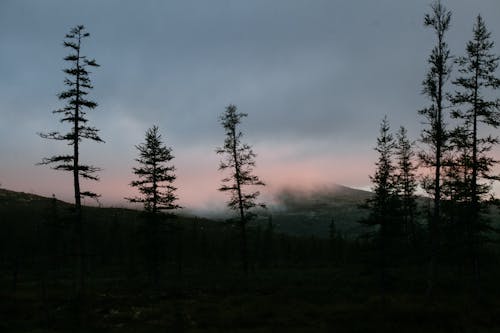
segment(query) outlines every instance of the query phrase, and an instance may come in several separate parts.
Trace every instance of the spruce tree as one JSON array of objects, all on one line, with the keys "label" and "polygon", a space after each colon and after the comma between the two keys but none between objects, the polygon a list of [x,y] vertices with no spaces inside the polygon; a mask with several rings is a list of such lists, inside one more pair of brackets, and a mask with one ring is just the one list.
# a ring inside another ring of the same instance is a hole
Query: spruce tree
[{"label": "spruce tree", "polygon": [[244,272],[248,273],[248,263],[246,225],[255,216],[250,210],[257,206],[265,206],[256,201],[260,193],[259,191],[246,190],[249,187],[266,185],[252,172],[255,166],[255,159],[256,155],[250,146],[241,142],[243,134],[238,128],[242,119],[248,114],[239,112],[238,113],[236,105],[228,105],[225,111],[220,118],[220,122],[224,129],[226,137],[223,146],[216,149],[216,153],[224,156],[219,165],[219,170],[223,171],[228,170],[230,174],[222,180],[223,184],[219,189],[219,191],[230,193],[230,198],[227,204],[229,208],[239,213],[239,223],[241,239],[240,246],[242,265]]},{"label": "spruce tree", "polygon": [[[142,203],[144,207],[146,222],[144,233],[146,234],[145,245],[145,261],[149,275],[152,287],[158,287],[160,272],[160,263],[162,248],[161,237],[161,219],[172,216],[172,211],[181,207],[176,202],[178,198],[175,193],[177,189],[173,184],[176,178],[175,173],[175,166],[168,164],[174,157],[172,154],[172,149],[164,145],[157,125],[147,130],[145,136],[145,142],[136,146],[140,156],[136,159],[140,166],[133,168],[133,172],[139,178],[130,183],[130,186],[137,188],[141,195],[126,199],[133,203]],[[164,214],[165,211],[170,213]]]},{"label": "spruce tree", "polygon": [[480,244],[479,234],[488,226],[481,221],[480,212],[487,195],[491,193],[491,180],[500,178],[492,174],[493,168],[498,162],[490,154],[492,148],[499,142],[497,136],[487,135],[481,135],[480,130],[490,127],[495,129],[500,126],[500,98],[492,99],[487,96],[500,87],[500,79],[494,75],[499,63],[500,57],[492,53],[494,43],[491,39],[491,34],[487,29],[483,19],[479,14],[473,28],[473,39],[467,43],[465,56],[458,57],[456,61],[460,75],[453,83],[458,88],[451,99],[455,108],[452,113],[452,117],[460,121],[460,130],[457,141],[457,148],[463,152],[463,159],[468,162],[469,177],[464,178],[464,199],[467,204],[467,237],[470,249],[474,275],[479,278],[478,251]]},{"label": "spruce tree", "polygon": [[80,179],[98,180],[96,173],[100,168],[80,162],[80,143],[84,140],[103,142],[98,133],[98,129],[88,125],[87,111],[97,108],[97,103],[89,99],[88,95],[93,88],[89,75],[89,69],[99,66],[94,59],[90,59],[81,53],[84,39],[90,36],[82,24],[71,29],[65,37],[63,46],[70,49],[70,54],[63,59],[69,63],[69,67],[63,70],[67,76],[63,82],[68,88],[58,95],[59,100],[66,101],[65,106],[52,112],[61,116],[60,122],[70,124],[71,129],[66,134],[56,131],[38,134],[43,138],[67,142],[73,148],[71,153],[44,158],[40,164],[45,165],[51,165],[54,170],[68,171],[73,174],[73,180],[75,207],[75,226],[77,243],[76,257],[78,261],[77,266],[77,277],[78,281],[76,293],[81,294],[84,289],[85,280],[84,239],[82,220],[82,208],[81,201],[82,197],[98,198],[97,194],[90,191],[82,191],[80,187]]},{"label": "spruce tree", "polygon": [[396,145],[393,135],[390,132],[390,125],[387,117],[384,117],[380,126],[380,132],[375,150],[378,154],[378,159],[376,163],[376,169],[374,175],[369,177],[373,185],[372,190],[374,194],[373,198],[369,199],[369,203],[371,208],[371,221],[376,225],[382,227],[393,214],[394,200],[397,193],[396,188],[396,168],[394,164],[394,156]]},{"label": "spruce tree", "polygon": [[145,142],[136,146],[140,156],[136,160],[140,166],[133,168],[133,172],[139,179],[131,182],[130,185],[137,188],[142,196],[127,198],[130,202],[137,203],[143,203],[145,212],[155,215],[163,211],[171,211],[181,207],[175,203],[178,199],[175,193],[177,189],[173,184],[176,178],[175,173],[175,167],[167,164],[175,157],[172,154],[172,149],[163,144],[158,126],[154,126],[147,130],[145,136]]},{"label": "spruce tree", "polygon": [[416,240],[416,220],[415,220],[417,205],[415,192],[417,188],[416,171],[417,168],[414,163],[415,155],[413,148],[413,143],[408,139],[405,127],[401,126],[396,135],[395,156],[397,165],[396,168],[396,190],[401,202],[401,216],[403,220],[404,231],[410,242],[415,246]]},{"label": "spruce tree", "polygon": [[423,166],[431,169],[433,175],[424,178],[423,186],[433,197],[433,212],[429,222],[429,231],[431,247],[430,256],[430,273],[428,281],[428,293],[431,294],[436,278],[437,262],[439,242],[439,229],[441,224],[442,176],[442,164],[448,150],[448,134],[445,124],[445,85],[449,78],[451,71],[451,54],[445,39],[445,35],[450,26],[451,14],[438,0],[431,5],[432,13],[425,15],[424,25],[431,28],[437,36],[437,44],[432,50],[428,60],[430,67],[423,84],[423,94],[430,99],[431,105],[419,111],[424,118],[427,126],[422,133],[421,141],[428,146],[428,150],[420,152],[419,156]]},{"label": "spruce tree", "polygon": [[379,266],[381,274],[381,284],[384,291],[387,287],[387,276],[386,272],[387,268],[389,251],[395,238],[399,234],[398,215],[398,209],[399,205],[398,201],[396,185],[396,168],[393,161],[396,144],[393,136],[390,132],[390,125],[387,117],[384,117],[380,126],[380,132],[375,150],[378,154],[378,159],[375,164],[376,168],[374,175],[369,177],[372,183],[373,196],[367,200],[367,206],[369,210],[369,217],[361,222],[367,225],[375,227],[375,240],[378,252]]}]

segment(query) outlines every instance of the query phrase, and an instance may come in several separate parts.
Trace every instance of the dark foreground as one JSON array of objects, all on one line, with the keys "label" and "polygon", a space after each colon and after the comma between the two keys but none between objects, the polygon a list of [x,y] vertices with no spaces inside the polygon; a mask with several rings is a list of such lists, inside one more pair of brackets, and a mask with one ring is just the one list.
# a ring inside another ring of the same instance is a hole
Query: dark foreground
[{"label": "dark foreground", "polygon": [[[376,238],[355,238],[335,229],[333,221],[325,237],[303,234],[298,236],[277,232],[273,220],[257,221],[248,228],[248,256],[251,269],[247,277],[241,271],[239,233],[232,223],[185,217],[166,222],[152,232],[153,225],[138,212],[124,209],[86,207],[84,211],[85,248],[82,256],[76,247],[71,205],[56,200],[10,191],[0,191],[0,262],[0,333],[97,332],[387,332],[500,332],[500,249],[497,241],[481,248],[480,256],[480,277],[472,273],[466,244],[453,229],[443,230],[435,286],[431,295],[427,294],[429,251],[427,230],[423,222],[418,229],[415,241],[408,244],[407,237],[395,238],[381,246]],[[75,278],[80,267],[85,267],[85,297],[75,298]],[[500,224],[495,213],[495,222],[500,231]]]},{"label": "dark foreground", "polygon": [[443,277],[432,298],[425,296],[425,287],[419,277],[407,278],[414,274],[407,271],[403,287],[395,277],[391,282],[391,290],[382,294],[374,272],[353,267],[349,269],[323,268],[307,268],[269,269],[251,273],[246,278],[233,269],[219,272],[182,272],[164,276],[162,285],[152,290],[147,281],[91,276],[84,302],[75,302],[71,295],[71,280],[54,281],[47,286],[45,303],[41,295],[42,291],[37,280],[20,282],[15,290],[2,288],[0,295],[0,332],[229,332],[478,332],[500,332],[500,302],[496,288],[486,287],[495,285],[494,281],[485,281],[481,295],[466,289],[467,281],[459,282],[453,273]]}]

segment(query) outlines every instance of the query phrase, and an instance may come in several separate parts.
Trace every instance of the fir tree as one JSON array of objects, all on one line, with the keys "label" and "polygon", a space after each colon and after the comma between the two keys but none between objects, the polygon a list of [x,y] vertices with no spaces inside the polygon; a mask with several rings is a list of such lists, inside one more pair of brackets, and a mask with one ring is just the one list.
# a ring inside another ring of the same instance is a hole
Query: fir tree
[{"label": "fir tree", "polygon": [[373,198],[369,198],[369,205],[371,209],[371,216],[370,220],[373,225],[378,225],[382,228],[393,214],[394,201],[396,194],[396,176],[395,174],[396,168],[393,162],[396,145],[393,135],[390,132],[390,125],[387,117],[384,117],[380,126],[380,132],[375,149],[378,154],[378,159],[376,163],[376,169],[374,175],[369,177],[373,185],[372,190],[374,194]]},{"label": "fir tree", "polygon": [[163,211],[171,211],[181,207],[175,203],[178,199],[175,193],[177,189],[173,184],[176,178],[175,173],[175,167],[167,164],[173,159],[172,149],[165,146],[162,140],[157,126],[154,126],[146,131],[145,142],[136,146],[140,156],[135,160],[141,165],[138,167],[134,167],[133,172],[139,179],[131,182],[130,185],[137,188],[142,196],[127,198],[130,202],[139,203],[143,203],[146,212],[155,215]]},{"label": "fir tree", "polygon": [[175,194],[176,188],[173,184],[176,178],[174,172],[176,167],[168,164],[173,158],[172,149],[165,146],[163,142],[157,125],[147,130],[145,136],[145,142],[136,146],[140,156],[136,160],[140,166],[132,168],[134,173],[139,179],[131,182],[130,185],[138,189],[140,196],[129,198],[126,199],[134,203],[143,203],[145,212],[146,223],[144,232],[146,236],[144,249],[145,251],[145,261],[149,274],[151,285],[156,288],[158,287],[160,272],[160,263],[162,250],[161,221],[164,217],[172,216],[172,213],[164,214],[164,211],[170,212],[181,207],[175,203],[178,199]]},{"label": "fir tree", "polygon": [[375,164],[376,168],[374,175],[369,177],[374,186],[372,187],[373,195],[367,202],[367,206],[370,212],[369,217],[361,222],[367,225],[376,227],[375,237],[376,243],[379,253],[379,265],[381,276],[382,289],[385,291],[387,287],[387,278],[386,273],[388,254],[395,236],[397,236],[399,227],[397,223],[398,207],[399,206],[396,185],[396,168],[393,161],[396,144],[393,136],[390,132],[390,125],[386,116],[384,117],[380,126],[380,132],[375,150],[378,154],[378,159]]},{"label": "fir tree", "polygon": [[225,111],[220,118],[221,124],[224,128],[226,136],[223,146],[216,149],[217,154],[224,155],[224,159],[220,162],[219,170],[229,170],[229,175],[222,180],[223,184],[218,190],[230,193],[230,199],[227,204],[230,209],[238,211],[239,215],[239,224],[241,236],[241,257],[243,269],[247,274],[248,270],[247,238],[246,231],[247,223],[251,220],[254,215],[251,211],[252,208],[265,205],[257,203],[257,199],[260,193],[259,191],[247,191],[248,186],[262,186],[266,185],[252,172],[255,165],[255,159],[256,155],[250,146],[241,142],[243,134],[238,128],[242,119],[248,114],[238,112],[235,105],[228,105]]},{"label": "fir tree", "polygon": [[397,165],[396,180],[396,190],[401,202],[401,216],[403,220],[403,224],[405,233],[413,245],[415,245],[416,239],[416,223],[415,218],[417,206],[416,197],[415,193],[417,188],[416,171],[417,167],[414,165],[415,153],[413,149],[413,143],[408,139],[406,129],[401,126],[396,136],[395,156]]}]

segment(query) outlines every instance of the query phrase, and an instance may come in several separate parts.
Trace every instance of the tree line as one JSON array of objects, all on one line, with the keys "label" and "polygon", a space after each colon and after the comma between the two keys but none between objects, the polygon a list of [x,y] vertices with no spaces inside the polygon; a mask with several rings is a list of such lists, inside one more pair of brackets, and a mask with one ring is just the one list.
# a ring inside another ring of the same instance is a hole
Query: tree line
[{"label": "tree line", "polygon": [[[500,80],[496,75],[500,57],[493,53],[494,43],[481,15],[476,16],[471,40],[467,42],[464,54],[460,56],[453,56],[446,42],[446,34],[449,30],[452,13],[438,0],[431,6],[432,12],[426,15],[423,23],[435,33],[436,43],[428,59],[429,69],[422,84],[422,92],[429,100],[429,106],[418,111],[425,125],[419,141],[422,146],[418,149],[407,137],[406,130],[402,126],[394,139],[387,118],[382,121],[376,148],[378,155],[375,173],[372,178],[374,197],[369,200],[370,216],[364,223],[378,226],[376,237],[378,245],[382,284],[385,285],[385,273],[391,246],[404,238],[410,246],[415,240],[417,196],[418,185],[432,198],[432,211],[426,216],[428,241],[427,252],[429,267],[427,294],[432,294],[438,275],[438,269],[444,256],[459,252],[462,264],[468,266],[473,276],[473,284],[479,293],[481,270],[480,259],[495,232],[499,231],[492,223],[489,213],[496,202],[493,191],[493,182],[500,179],[494,169],[499,163],[492,154],[492,149],[500,141],[492,132],[500,126],[500,98],[494,98],[494,91],[500,89]],[[423,170],[418,176],[417,169]]]}]

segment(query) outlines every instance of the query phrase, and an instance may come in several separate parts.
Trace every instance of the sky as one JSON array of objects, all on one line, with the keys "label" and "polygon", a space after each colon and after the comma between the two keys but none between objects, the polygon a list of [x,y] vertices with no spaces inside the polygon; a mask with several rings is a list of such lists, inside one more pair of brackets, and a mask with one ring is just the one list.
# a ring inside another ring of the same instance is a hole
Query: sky
[{"label": "sky", "polygon": [[[268,184],[262,191],[264,200],[272,200],[273,193],[286,186],[312,188],[336,183],[359,188],[369,188],[376,155],[373,150],[381,119],[387,115],[394,131],[401,125],[407,127],[411,138],[417,140],[423,125],[417,111],[430,103],[421,93],[421,83],[428,67],[426,60],[435,42],[433,32],[423,26],[423,16],[430,11],[430,1],[412,0],[212,0],[138,1],[0,0],[0,187],[72,200],[72,175],[35,164],[45,157],[66,152],[70,147],[63,143],[41,139],[36,133],[65,128],[51,111],[62,106],[56,95],[64,89],[63,57],[69,52],[62,45],[64,35],[75,25],[84,24],[91,35],[85,42],[81,51],[101,64],[91,75],[94,86],[91,96],[100,106],[89,114],[90,124],[98,127],[105,144],[83,142],[81,156],[83,160],[103,168],[99,183],[84,183],[83,187],[101,193],[101,203],[108,206],[127,206],[123,198],[135,195],[129,184],[134,178],[132,172],[137,154],[136,145],[144,141],[144,133],[151,126],[158,125],[165,143],[172,148],[176,168],[179,203],[186,208],[207,209],[224,206],[225,195],[216,191],[224,175],[218,171],[219,158],[214,150],[224,142],[224,132],[217,119],[230,102],[249,115],[243,122],[244,141],[253,147],[258,156],[255,172]],[[447,40],[454,55],[462,55],[471,36],[475,15],[482,14],[496,44],[495,53],[500,54],[500,0],[449,0],[443,2],[453,13],[451,27]]]}]

